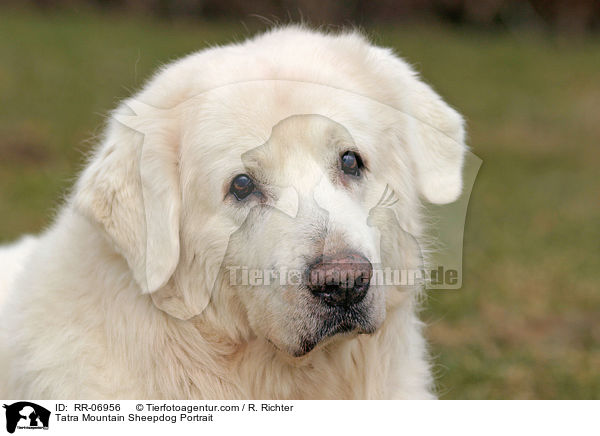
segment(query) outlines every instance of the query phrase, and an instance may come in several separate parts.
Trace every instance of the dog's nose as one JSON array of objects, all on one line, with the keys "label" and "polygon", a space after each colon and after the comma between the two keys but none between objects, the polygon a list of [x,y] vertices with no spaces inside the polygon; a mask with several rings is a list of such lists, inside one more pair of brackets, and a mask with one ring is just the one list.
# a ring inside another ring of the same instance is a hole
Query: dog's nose
[{"label": "dog's nose", "polygon": [[314,295],[330,306],[349,306],[360,302],[366,296],[372,274],[372,265],[365,257],[357,253],[348,253],[329,257],[323,257],[309,267],[308,272],[308,287]]}]

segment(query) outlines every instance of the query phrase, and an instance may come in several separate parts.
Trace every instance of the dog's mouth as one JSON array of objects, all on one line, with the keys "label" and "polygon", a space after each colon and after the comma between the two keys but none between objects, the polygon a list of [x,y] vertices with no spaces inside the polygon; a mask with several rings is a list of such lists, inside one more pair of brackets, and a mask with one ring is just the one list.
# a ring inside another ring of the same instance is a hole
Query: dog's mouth
[{"label": "dog's mouth", "polygon": [[357,307],[351,307],[342,311],[332,310],[327,314],[319,327],[314,334],[302,338],[299,347],[292,352],[294,357],[302,357],[309,353],[322,343],[328,339],[338,335],[372,334],[376,331],[378,327],[362,309]]}]

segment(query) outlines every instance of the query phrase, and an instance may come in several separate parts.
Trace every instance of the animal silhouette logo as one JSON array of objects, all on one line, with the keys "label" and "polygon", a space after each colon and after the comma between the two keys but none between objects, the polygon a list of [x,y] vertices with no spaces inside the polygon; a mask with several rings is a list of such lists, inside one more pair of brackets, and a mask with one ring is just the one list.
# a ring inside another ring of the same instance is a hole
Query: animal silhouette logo
[{"label": "animal silhouette logo", "polygon": [[2,405],[6,410],[6,429],[10,434],[14,433],[17,428],[22,429],[48,429],[50,416],[51,412],[43,407],[31,402],[22,401],[7,405]]}]

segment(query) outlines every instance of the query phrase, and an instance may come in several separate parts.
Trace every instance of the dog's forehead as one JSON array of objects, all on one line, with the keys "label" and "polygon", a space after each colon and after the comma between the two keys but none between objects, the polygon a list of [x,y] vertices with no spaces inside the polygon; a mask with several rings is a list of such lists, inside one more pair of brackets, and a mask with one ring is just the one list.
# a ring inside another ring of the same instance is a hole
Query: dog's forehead
[{"label": "dog's forehead", "polygon": [[[328,170],[336,164],[339,150],[355,148],[352,138],[344,127],[332,120],[321,115],[313,115],[302,114],[291,116],[279,122],[273,127],[270,135],[265,143],[255,147],[248,147],[251,141],[246,142],[242,148],[239,143],[229,149],[223,156],[230,156],[229,166],[231,174],[243,172],[248,173],[259,182],[267,185],[272,188],[286,188],[293,187],[300,191],[312,191],[311,187],[316,186],[322,179],[327,177]],[[241,156],[241,167],[237,165]],[[244,148],[249,148],[239,155]]]},{"label": "dog's forehead", "polygon": [[[315,83],[297,82],[282,80],[260,80],[247,82],[234,83],[208,90],[182,103],[184,118],[183,129],[192,134],[212,133],[228,139],[230,144],[233,139],[247,137],[257,140],[260,145],[269,139],[278,125],[282,133],[302,123],[301,119],[279,125],[283,120],[300,115],[319,115],[330,120],[330,125],[337,123],[352,133],[353,127],[372,130],[377,130],[380,124],[397,123],[397,110],[361,94]],[[310,119],[311,123],[315,128],[318,124],[315,119]]]},{"label": "dog's forehead", "polygon": [[273,128],[269,139],[259,147],[253,148],[244,153],[242,157],[245,166],[252,167],[261,167],[264,171],[274,172],[284,170],[291,171],[295,167],[311,161],[320,161],[327,155],[329,151],[341,145],[346,148],[354,146],[354,142],[350,134],[343,126],[329,118],[316,114],[302,114],[291,116],[278,122]]},{"label": "dog's forehead", "polygon": [[[331,158],[336,145],[341,152],[343,144],[367,154],[375,149],[386,129],[397,120],[395,116],[396,111],[362,95],[312,83],[303,83],[275,80],[266,80],[232,84],[208,91],[185,102],[181,111],[181,121],[182,170],[188,172],[188,177],[201,176],[216,189],[223,189],[223,183],[250,167],[261,168],[263,172],[271,172],[296,170],[299,175],[310,176],[308,168],[312,165],[316,171],[324,171],[325,158]],[[298,181],[307,177],[295,177]]]}]

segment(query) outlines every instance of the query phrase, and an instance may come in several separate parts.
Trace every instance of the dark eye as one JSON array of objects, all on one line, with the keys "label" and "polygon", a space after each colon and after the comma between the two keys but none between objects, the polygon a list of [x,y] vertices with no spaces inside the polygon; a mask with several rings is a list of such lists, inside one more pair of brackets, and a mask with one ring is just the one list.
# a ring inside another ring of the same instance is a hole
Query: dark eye
[{"label": "dark eye", "polygon": [[362,161],[359,155],[351,151],[345,151],[341,156],[341,163],[343,172],[356,177],[360,176],[363,165]]},{"label": "dark eye", "polygon": [[229,192],[235,196],[237,200],[242,200],[249,196],[255,189],[254,183],[248,175],[244,174],[238,174],[233,180],[231,184]]}]

